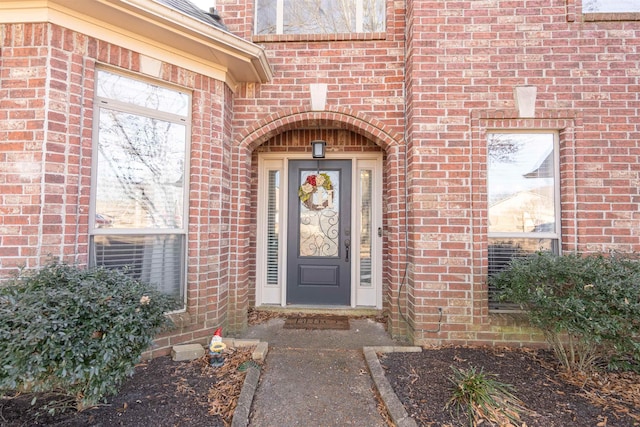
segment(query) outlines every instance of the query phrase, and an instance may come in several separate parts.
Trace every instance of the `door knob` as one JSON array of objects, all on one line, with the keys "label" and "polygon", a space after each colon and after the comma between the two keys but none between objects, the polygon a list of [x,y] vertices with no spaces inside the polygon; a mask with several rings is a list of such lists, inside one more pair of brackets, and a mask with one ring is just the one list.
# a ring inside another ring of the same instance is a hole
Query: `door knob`
[{"label": "door knob", "polygon": [[345,239],[344,241],[346,257],[345,261],[348,262],[349,262],[350,258],[350,239]]}]

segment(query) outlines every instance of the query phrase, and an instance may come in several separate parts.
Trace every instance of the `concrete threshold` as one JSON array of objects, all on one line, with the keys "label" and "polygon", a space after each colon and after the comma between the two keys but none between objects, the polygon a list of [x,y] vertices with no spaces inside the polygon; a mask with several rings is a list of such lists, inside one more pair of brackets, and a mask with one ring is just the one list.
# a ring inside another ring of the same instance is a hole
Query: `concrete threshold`
[{"label": "concrete threshold", "polygon": [[284,315],[301,313],[306,314],[326,314],[352,316],[354,317],[363,316],[376,316],[381,314],[382,310],[367,308],[354,308],[350,306],[325,306],[293,305],[289,305],[285,307],[279,306],[260,306],[260,311],[276,313],[280,313]]}]

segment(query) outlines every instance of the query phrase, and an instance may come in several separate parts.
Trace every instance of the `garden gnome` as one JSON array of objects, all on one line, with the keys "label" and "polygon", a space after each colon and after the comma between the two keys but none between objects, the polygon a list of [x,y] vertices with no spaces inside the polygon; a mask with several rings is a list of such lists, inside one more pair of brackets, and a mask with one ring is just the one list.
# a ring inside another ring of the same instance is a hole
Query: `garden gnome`
[{"label": "garden gnome", "polygon": [[210,364],[213,367],[221,367],[224,363],[224,357],[222,352],[227,346],[222,342],[222,338],[221,336],[222,332],[222,328],[218,328],[214,333],[209,346]]}]

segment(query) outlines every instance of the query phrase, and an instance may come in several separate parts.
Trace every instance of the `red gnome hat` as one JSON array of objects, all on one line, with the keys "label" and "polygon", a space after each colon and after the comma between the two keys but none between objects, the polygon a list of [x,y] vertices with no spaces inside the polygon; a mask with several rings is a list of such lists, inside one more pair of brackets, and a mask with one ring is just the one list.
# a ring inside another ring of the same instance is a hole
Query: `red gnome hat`
[{"label": "red gnome hat", "polygon": [[215,330],[217,331],[214,332],[214,336],[221,337],[222,333],[222,329],[221,327]]}]

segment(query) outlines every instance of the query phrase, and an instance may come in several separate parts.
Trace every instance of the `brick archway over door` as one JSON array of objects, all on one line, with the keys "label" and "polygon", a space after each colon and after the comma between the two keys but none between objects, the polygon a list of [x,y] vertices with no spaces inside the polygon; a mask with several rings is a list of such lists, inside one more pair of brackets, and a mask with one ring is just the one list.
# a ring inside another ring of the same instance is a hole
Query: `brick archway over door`
[{"label": "brick archway over door", "polygon": [[245,148],[251,151],[261,144],[275,135],[288,130],[316,128],[347,129],[364,136],[377,144],[388,153],[392,147],[400,145],[401,139],[397,134],[388,130],[386,125],[378,120],[361,113],[355,112],[347,108],[336,107],[332,110],[320,111],[310,111],[302,108],[282,110],[256,122],[239,135],[235,146],[241,149]]},{"label": "brick archway over door", "polygon": [[[287,131],[297,129],[344,129],[363,136],[381,147],[385,152],[384,172],[385,182],[385,217],[387,226],[386,237],[387,254],[384,258],[383,280],[387,286],[387,292],[395,295],[404,263],[404,243],[404,198],[398,196],[404,194],[405,159],[403,142],[399,136],[378,120],[342,107],[336,107],[326,111],[312,111],[301,108],[283,110],[265,117],[240,133],[234,142],[232,176],[232,212],[237,213],[230,221],[232,244],[237,250],[231,261],[232,268],[229,295],[230,299],[229,325],[232,330],[242,330],[246,327],[249,298],[254,255],[250,247],[251,217],[249,206],[252,188],[251,175],[251,155],[256,148],[273,137]],[[396,317],[393,312],[391,316],[392,324]],[[385,295],[383,299],[388,300],[390,295]]]}]

